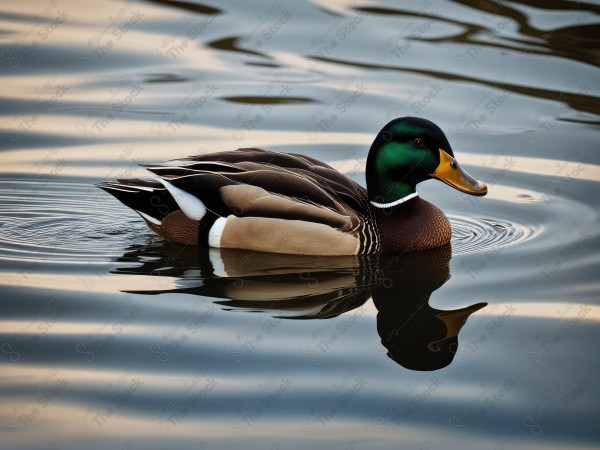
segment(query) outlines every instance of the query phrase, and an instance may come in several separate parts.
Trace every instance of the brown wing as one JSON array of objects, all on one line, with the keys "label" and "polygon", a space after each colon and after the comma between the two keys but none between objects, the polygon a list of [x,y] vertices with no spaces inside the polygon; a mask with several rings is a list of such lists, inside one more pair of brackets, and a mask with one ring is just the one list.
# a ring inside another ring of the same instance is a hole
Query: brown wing
[{"label": "brown wing", "polygon": [[[149,170],[175,187],[199,199],[213,217],[228,218],[222,240],[227,246],[254,250],[297,253],[322,254],[375,253],[378,248],[378,237],[375,232],[374,221],[365,189],[323,162],[300,155],[250,148],[190,157],[159,166],[147,166]],[[281,236],[280,240],[274,239],[275,235]]]}]

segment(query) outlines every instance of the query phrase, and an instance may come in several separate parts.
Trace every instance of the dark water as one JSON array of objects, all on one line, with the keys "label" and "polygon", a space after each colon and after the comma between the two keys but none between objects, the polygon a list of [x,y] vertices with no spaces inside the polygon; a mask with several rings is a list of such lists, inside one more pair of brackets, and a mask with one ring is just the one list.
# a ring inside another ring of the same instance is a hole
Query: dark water
[{"label": "dark water", "polygon": [[[0,449],[300,449],[597,448],[600,444],[597,339],[600,319],[598,233],[600,3],[567,1],[353,2],[237,2],[205,4],[179,1],[46,1],[4,2],[0,8],[0,269]],[[432,180],[419,186],[419,194],[444,210],[453,224],[452,246],[423,254],[383,258],[296,258],[235,252],[203,251],[168,244],[152,234],[138,217],[92,184],[101,180],[145,175],[138,163],[247,146],[293,151],[323,159],[362,184],[364,163],[371,139],[386,121],[405,114],[429,118],[444,128],[461,164],[490,187],[488,197],[470,198]]]}]

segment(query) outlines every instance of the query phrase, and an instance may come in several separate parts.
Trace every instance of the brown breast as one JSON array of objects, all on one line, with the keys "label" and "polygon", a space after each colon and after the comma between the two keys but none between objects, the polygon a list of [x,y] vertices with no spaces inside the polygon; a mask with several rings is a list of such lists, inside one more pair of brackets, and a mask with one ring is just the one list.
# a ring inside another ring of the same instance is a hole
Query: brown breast
[{"label": "brown breast", "polygon": [[387,209],[374,208],[381,241],[381,253],[399,253],[424,250],[439,247],[451,241],[451,227],[447,218],[439,208],[419,197],[415,197],[398,206]]}]

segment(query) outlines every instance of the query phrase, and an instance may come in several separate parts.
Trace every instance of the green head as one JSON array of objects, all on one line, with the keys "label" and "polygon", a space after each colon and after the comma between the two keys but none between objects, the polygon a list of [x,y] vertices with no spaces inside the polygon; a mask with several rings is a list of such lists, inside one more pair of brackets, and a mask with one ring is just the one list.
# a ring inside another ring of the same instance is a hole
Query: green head
[{"label": "green head", "polygon": [[373,142],[367,160],[366,177],[369,200],[376,205],[388,205],[416,193],[416,186],[419,182],[435,178],[465,193],[481,196],[487,194],[487,187],[467,174],[457,163],[450,145],[442,130],[430,120],[413,117],[404,117],[393,120],[383,127]]}]

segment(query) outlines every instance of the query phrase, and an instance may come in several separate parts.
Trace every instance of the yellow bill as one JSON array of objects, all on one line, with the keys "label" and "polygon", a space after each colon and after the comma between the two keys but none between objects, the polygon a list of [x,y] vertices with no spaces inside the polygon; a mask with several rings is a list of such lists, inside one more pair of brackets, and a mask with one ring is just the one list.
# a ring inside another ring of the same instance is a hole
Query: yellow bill
[{"label": "yellow bill", "polygon": [[440,158],[440,162],[438,166],[431,176],[462,192],[472,195],[479,196],[483,196],[487,194],[487,187],[484,183],[477,180],[463,170],[455,159],[443,150],[439,148]]}]

